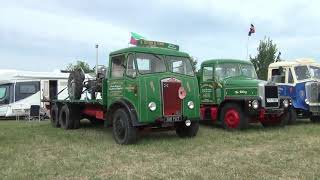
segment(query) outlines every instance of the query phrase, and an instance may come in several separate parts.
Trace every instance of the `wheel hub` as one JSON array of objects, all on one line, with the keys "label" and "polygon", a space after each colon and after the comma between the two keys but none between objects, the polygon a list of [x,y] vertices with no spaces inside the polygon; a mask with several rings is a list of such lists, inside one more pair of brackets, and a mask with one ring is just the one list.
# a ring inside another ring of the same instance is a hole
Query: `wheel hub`
[{"label": "wheel hub", "polygon": [[240,116],[238,112],[234,109],[230,109],[230,111],[229,109],[225,115],[225,119],[224,120],[226,125],[230,128],[237,128],[239,126],[240,122]]}]

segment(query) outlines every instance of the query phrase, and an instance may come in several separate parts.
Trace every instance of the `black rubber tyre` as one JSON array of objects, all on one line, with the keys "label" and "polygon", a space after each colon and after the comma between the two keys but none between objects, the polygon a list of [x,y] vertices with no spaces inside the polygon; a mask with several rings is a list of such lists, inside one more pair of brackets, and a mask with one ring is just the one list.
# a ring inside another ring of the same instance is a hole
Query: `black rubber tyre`
[{"label": "black rubber tyre", "polygon": [[281,118],[279,125],[281,127],[285,127],[288,123],[290,121],[290,117],[291,117],[289,112],[285,112],[280,118]]},{"label": "black rubber tyre", "polygon": [[[243,130],[248,128],[249,123],[248,118],[245,114],[241,107],[238,104],[234,103],[226,103],[222,108],[219,118],[220,122],[222,122],[222,126],[226,129],[229,130]],[[234,118],[230,118],[233,116],[235,116]]]},{"label": "black rubber tyre", "polygon": [[80,121],[81,117],[80,112],[80,108],[78,106],[74,105],[72,106],[71,106],[69,110],[70,110],[70,114],[71,122],[73,122],[72,130],[73,129],[79,129],[80,127]]},{"label": "black rubber tyre", "polygon": [[261,122],[261,123],[264,128],[268,128],[274,126],[270,123],[266,122]]},{"label": "black rubber tyre", "polygon": [[70,110],[68,106],[69,105],[63,105],[60,111],[59,116],[59,120],[61,127],[62,128],[67,130],[68,129],[73,129],[74,125],[74,123],[71,118],[70,115]]},{"label": "black rubber tyre", "polygon": [[261,122],[262,126],[266,128],[271,127],[285,127],[288,123],[288,119],[289,121],[290,116],[289,112],[286,112],[275,121],[270,122],[270,121]]},{"label": "black rubber tyre", "polygon": [[125,109],[119,109],[117,110],[116,110],[113,116],[113,135],[116,142],[116,143],[124,145],[137,143],[136,142],[137,140],[137,136],[138,132],[136,128],[132,126],[132,123],[130,117]]},{"label": "black rubber tyre", "polygon": [[184,124],[186,123],[181,123],[177,125],[176,126],[176,133],[179,137],[184,138],[191,138],[196,136],[198,132],[199,128],[199,122],[192,122],[190,126],[188,127]]},{"label": "black rubber tyre", "polygon": [[311,115],[310,120],[312,123],[316,123],[320,122],[320,116],[312,116]]},{"label": "black rubber tyre", "polygon": [[83,88],[84,75],[83,74],[81,71],[82,70],[75,70],[70,73],[68,80],[68,94],[70,99],[72,100],[76,100],[80,99],[82,94]]},{"label": "black rubber tyre", "polygon": [[50,114],[51,118],[50,119],[52,126],[56,128],[60,127],[59,120],[59,109],[57,104],[55,103],[54,103],[51,108]]},{"label": "black rubber tyre", "polygon": [[288,109],[289,116],[288,121],[288,125],[292,125],[296,123],[297,118],[297,114],[296,110],[292,107]]}]

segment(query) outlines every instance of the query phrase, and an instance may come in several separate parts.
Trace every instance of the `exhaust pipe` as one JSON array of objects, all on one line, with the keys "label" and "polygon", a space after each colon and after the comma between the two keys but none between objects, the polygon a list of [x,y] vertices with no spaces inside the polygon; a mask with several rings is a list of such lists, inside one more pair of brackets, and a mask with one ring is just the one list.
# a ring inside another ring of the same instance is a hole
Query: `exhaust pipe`
[{"label": "exhaust pipe", "polygon": [[95,71],[97,77],[98,75],[98,49],[99,45],[97,43],[95,47],[96,47],[96,66]]}]

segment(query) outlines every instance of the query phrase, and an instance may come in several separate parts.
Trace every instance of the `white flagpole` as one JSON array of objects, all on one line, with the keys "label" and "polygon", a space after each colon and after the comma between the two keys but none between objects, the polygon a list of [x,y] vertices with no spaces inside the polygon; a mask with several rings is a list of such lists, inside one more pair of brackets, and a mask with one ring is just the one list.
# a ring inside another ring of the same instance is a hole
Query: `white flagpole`
[{"label": "white flagpole", "polygon": [[97,77],[98,75],[98,61],[99,63],[98,58],[98,49],[99,45],[97,43],[95,47],[96,47],[96,66],[95,71]]},{"label": "white flagpole", "polygon": [[248,34],[247,43],[247,49],[246,58],[248,61],[248,52],[249,54],[248,49],[250,36]]}]

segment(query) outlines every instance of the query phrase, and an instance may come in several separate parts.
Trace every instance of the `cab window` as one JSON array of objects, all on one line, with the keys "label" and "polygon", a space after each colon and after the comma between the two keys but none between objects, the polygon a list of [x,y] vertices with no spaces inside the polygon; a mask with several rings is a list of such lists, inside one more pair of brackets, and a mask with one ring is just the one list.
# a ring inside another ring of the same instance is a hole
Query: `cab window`
[{"label": "cab window", "polygon": [[291,69],[289,69],[288,76],[288,83],[293,84],[294,82],[294,81]]},{"label": "cab window", "polygon": [[284,68],[280,67],[277,69],[273,69],[272,72],[272,82],[279,83],[285,83],[286,71]]},{"label": "cab window", "polygon": [[213,81],[213,67],[203,67],[203,81]]},{"label": "cab window", "polygon": [[117,57],[112,57],[111,62],[112,62],[111,67],[112,65],[111,74],[111,78],[122,78],[124,76],[125,70],[125,57],[123,56],[115,56]]},{"label": "cab window", "polygon": [[127,69],[126,73],[128,77],[135,78],[136,76],[136,69],[134,60],[134,56],[131,54],[128,56]]},{"label": "cab window", "polygon": [[156,73],[161,72],[165,72],[166,70],[165,62],[163,57],[158,55],[150,54],[146,54],[138,53],[136,54],[137,68],[140,74]]},{"label": "cab window", "polygon": [[297,80],[303,80],[311,78],[309,70],[307,66],[296,66],[295,68],[294,66],[294,70],[296,75]]},{"label": "cab window", "polygon": [[218,64],[215,66],[214,73],[216,79],[219,80],[220,80],[231,77],[239,76],[241,75],[240,68],[238,64],[230,63],[224,63],[222,64]]},{"label": "cab window", "polygon": [[309,66],[310,70],[311,77],[318,79],[320,79],[320,67],[316,66]]},{"label": "cab window", "polygon": [[169,68],[170,71],[175,73],[187,75],[192,76],[194,76],[194,72],[189,58],[181,57],[167,56],[167,61]]}]

